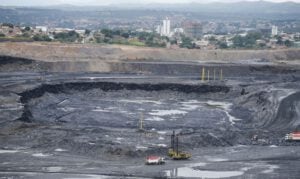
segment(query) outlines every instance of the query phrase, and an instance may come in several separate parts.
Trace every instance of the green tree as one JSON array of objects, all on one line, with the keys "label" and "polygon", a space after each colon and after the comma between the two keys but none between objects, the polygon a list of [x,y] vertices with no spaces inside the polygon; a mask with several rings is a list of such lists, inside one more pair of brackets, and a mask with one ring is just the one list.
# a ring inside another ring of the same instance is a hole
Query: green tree
[{"label": "green tree", "polygon": [[253,39],[257,40],[262,38],[262,34],[259,32],[251,32],[247,34],[246,37],[246,38]]},{"label": "green tree", "polygon": [[261,39],[262,35],[261,33],[257,32],[251,32],[247,34],[244,39],[245,41],[245,47],[250,48],[254,47],[256,44],[256,40]]},{"label": "green tree", "polygon": [[105,43],[110,43],[111,42],[111,38],[104,38],[103,41]]},{"label": "green tree", "polygon": [[62,42],[74,42],[79,39],[80,35],[79,37],[79,34],[74,31],[70,31],[68,32],[64,32],[58,33],[54,35],[54,38]]},{"label": "green tree", "polygon": [[190,49],[194,48],[194,44],[192,43],[192,39],[188,37],[184,37],[184,35],[181,40],[182,40],[182,43],[180,45],[181,48],[186,48]]},{"label": "green tree", "polygon": [[251,48],[255,47],[256,43],[256,40],[261,39],[262,36],[261,33],[257,32],[252,32],[248,33],[245,37],[243,37],[239,35],[237,35],[232,39],[234,47],[239,48]]},{"label": "green tree", "polygon": [[14,25],[11,23],[3,23],[2,26],[11,27],[9,28],[14,28]]},{"label": "green tree", "polygon": [[177,39],[172,39],[171,41],[170,39],[170,42],[173,46],[173,44],[177,44]]},{"label": "green tree", "polygon": [[26,26],[24,30],[26,31],[30,31],[31,29],[31,28],[27,26],[27,28]]},{"label": "green tree", "polygon": [[167,42],[171,42],[170,41],[169,37],[165,36],[163,36],[162,39],[166,40]]},{"label": "green tree", "polygon": [[92,30],[86,29],[85,30],[85,35],[90,35],[91,31]]},{"label": "green tree", "polygon": [[261,48],[265,48],[266,46],[266,44],[264,43],[260,43],[257,45]]},{"label": "green tree", "polygon": [[49,42],[53,40],[50,38],[48,37],[50,36],[37,34],[35,36],[34,34],[33,40],[36,41],[45,41]]},{"label": "green tree", "polygon": [[121,34],[121,30],[116,29],[118,30],[113,30],[112,33],[113,35],[117,35],[120,36]]},{"label": "green tree", "polygon": [[27,32],[26,32],[22,34],[22,37],[29,38],[31,35]]},{"label": "green tree", "polygon": [[126,33],[122,33],[121,36],[127,39],[127,37],[128,39],[130,35],[128,34],[130,33],[125,32]]},{"label": "green tree", "polygon": [[287,40],[284,42],[285,46],[289,47],[293,46],[293,43],[289,40]]},{"label": "green tree", "polygon": [[276,36],[277,42],[276,43],[280,45],[283,45],[283,41],[281,36]]},{"label": "green tree", "polygon": [[95,36],[97,37],[94,37],[96,41],[96,43],[103,43],[103,39],[101,37]]},{"label": "green tree", "polygon": [[5,34],[1,33],[0,32],[0,37],[5,37]]},{"label": "green tree", "polygon": [[142,41],[146,41],[149,36],[149,33],[145,32],[140,32],[138,35],[138,39]]},{"label": "green tree", "polygon": [[239,47],[237,48],[241,47],[245,47],[244,40],[242,36],[238,35],[234,36],[232,40],[233,42],[234,47]]},{"label": "green tree", "polygon": [[101,33],[105,35],[105,37],[112,38],[113,36],[112,30],[108,29],[103,29],[102,28]]},{"label": "green tree", "polygon": [[210,44],[216,44],[217,43],[217,39],[213,36],[211,36],[208,40]]},{"label": "green tree", "polygon": [[222,41],[220,42],[218,42],[219,47],[220,49],[224,49],[228,48],[227,43]]}]

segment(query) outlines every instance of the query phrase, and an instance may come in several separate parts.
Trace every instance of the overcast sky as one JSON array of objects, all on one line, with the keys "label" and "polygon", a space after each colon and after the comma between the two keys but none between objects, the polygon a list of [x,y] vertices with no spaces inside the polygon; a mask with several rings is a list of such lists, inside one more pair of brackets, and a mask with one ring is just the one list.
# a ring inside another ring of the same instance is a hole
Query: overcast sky
[{"label": "overcast sky", "polygon": [[[187,3],[191,2],[204,3],[215,1],[224,2],[228,2],[243,1],[241,0],[0,0],[0,5],[7,6],[40,6],[53,5],[62,4],[83,5],[101,5],[120,4],[137,3],[141,4],[154,3]],[[267,1],[278,2],[283,2],[288,0],[269,0]],[[300,0],[290,0],[288,1],[292,1],[300,3]],[[252,0],[250,1],[254,1],[256,0]]]}]

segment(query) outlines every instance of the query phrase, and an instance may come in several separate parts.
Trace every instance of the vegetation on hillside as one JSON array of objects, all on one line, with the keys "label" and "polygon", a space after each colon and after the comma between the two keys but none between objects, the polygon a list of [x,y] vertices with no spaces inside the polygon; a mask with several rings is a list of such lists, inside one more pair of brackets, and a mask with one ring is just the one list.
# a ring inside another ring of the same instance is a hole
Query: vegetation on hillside
[{"label": "vegetation on hillside", "polygon": [[54,38],[62,42],[74,42],[78,41],[80,36],[79,35],[79,34],[74,31],[71,31],[67,32],[62,32],[55,34],[54,33]]},{"label": "vegetation on hillside", "polygon": [[116,30],[106,29],[101,29],[103,30],[94,33],[94,38],[96,43],[102,43],[117,44],[121,44],[138,46],[159,47],[166,47],[166,43],[168,42],[168,38],[162,37],[158,34],[154,33],[146,32],[126,31],[117,29]]}]

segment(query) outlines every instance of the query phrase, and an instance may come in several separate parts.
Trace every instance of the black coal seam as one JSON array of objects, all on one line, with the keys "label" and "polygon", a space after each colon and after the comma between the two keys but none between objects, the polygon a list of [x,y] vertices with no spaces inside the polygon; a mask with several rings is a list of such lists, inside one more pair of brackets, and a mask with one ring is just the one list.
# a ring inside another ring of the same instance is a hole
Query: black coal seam
[{"label": "black coal seam", "polygon": [[258,66],[252,65],[248,67],[251,72],[260,72],[264,73],[268,72],[272,74],[285,74],[294,73],[294,74],[300,71],[295,69],[294,69],[290,67],[278,66],[274,66],[268,65]]},{"label": "black coal seam", "polygon": [[21,96],[20,101],[24,106],[24,110],[22,116],[18,119],[25,122],[31,122],[34,120],[28,104],[27,104],[31,99],[38,98],[44,95],[46,92],[55,94],[60,93],[66,93],[71,90],[84,91],[91,89],[100,89],[104,91],[130,90],[158,91],[169,90],[187,93],[207,93],[211,92],[214,93],[221,92],[225,92],[225,93],[229,92],[230,88],[226,86],[199,85],[191,85],[164,83],[156,84],[142,83],[144,84],[126,83],[102,82],[80,82],[78,83],[74,83],[52,84],[44,84],[34,89],[23,92],[19,94]]},{"label": "black coal seam", "polygon": [[33,60],[24,58],[15,57],[7,56],[0,56],[0,66],[3,65],[18,63],[21,64],[31,64],[36,61]]}]

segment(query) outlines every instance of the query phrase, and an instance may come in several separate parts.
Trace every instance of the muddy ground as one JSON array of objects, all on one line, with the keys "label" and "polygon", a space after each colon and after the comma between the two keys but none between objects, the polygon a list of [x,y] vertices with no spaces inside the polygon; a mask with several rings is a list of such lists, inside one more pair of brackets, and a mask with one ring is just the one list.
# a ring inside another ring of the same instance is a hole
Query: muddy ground
[{"label": "muddy ground", "polygon": [[[285,134],[300,129],[300,69],[298,65],[291,66],[282,64],[276,65],[260,60],[250,63],[220,64],[216,63],[160,62],[143,61],[115,63],[109,68],[114,71],[98,73],[92,72],[61,72],[47,71],[49,64],[32,60],[4,57],[0,66],[0,87],[0,178],[29,178],[298,178],[300,173],[300,143],[283,141]],[[167,151],[170,146],[170,135],[174,129],[180,136],[180,149],[192,153],[192,159],[185,161],[173,161],[167,157]],[[166,157],[166,164],[161,166],[146,166],[143,161],[147,155],[157,155]],[[200,80],[202,67],[210,71],[209,81],[207,74],[205,81]],[[141,117],[144,122],[144,132],[137,131]],[[257,134],[257,140],[252,139]]]}]

